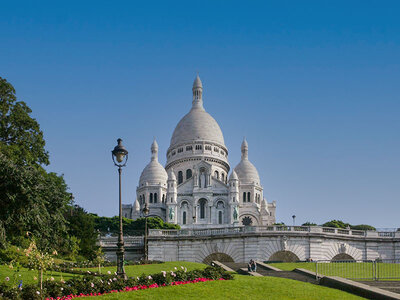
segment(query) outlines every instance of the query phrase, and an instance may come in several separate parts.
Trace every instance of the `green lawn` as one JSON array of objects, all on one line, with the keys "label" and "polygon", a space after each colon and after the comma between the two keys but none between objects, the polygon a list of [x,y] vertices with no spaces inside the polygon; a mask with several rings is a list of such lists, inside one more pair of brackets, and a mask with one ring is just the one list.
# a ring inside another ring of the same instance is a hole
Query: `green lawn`
[{"label": "green lawn", "polygon": [[[346,278],[355,279],[374,279],[374,267],[373,263],[318,263],[318,273],[329,276],[338,276]],[[376,263],[376,272],[377,276],[381,279],[392,279],[400,280],[400,264],[390,263]],[[316,263],[314,262],[307,263],[274,263],[268,264],[283,270],[293,270],[296,268],[302,268],[316,272]]]},{"label": "green lawn", "polygon": [[[125,271],[128,277],[134,277],[139,276],[146,273],[146,275],[151,274],[158,273],[162,271],[174,271],[174,268],[181,269],[181,265],[189,271],[196,269],[203,269],[207,267],[207,265],[199,263],[179,261],[174,262],[166,262],[159,264],[139,265],[135,265],[125,266]],[[113,267],[105,267],[101,269],[102,273],[105,274],[109,271],[113,273],[117,270],[115,266]],[[80,270],[89,270],[93,272],[98,272],[98,268],[84,268]]]},{"label": "green lawn", "polygon": [[260,299],[280,300],[293,299],[316,300],[331,300],[335,299],[340,300],[364,299],[335,289],[287,279],[271,277],[255,277],[239,275],[235,275],[235,279],[228,281],[217,281],[191,284],[179,286],[155,288],[146,290],[127,292],[123,292],[116,294],[110,294],[98,297],[88,297],[87,299],[159,299],[200,299],[204,300],[233,299]]},{"label": "green lawn", "polygon": [[[0,265],[0,282],[5,282],[5,278],[8,277],[10,278],[9,284],[13,281],[14,275],[16,274],[16,282],[19,282],[19,280],[23,280],[23,284],[30,284],[35,282],[34,277],[38,277],[38,272],[33,270],[30,270],[26,268],[21,268],[19,272],[19,273],[15,274],[14,269],[10,269],[7,265]],[[75,275],[68,273],[52,272],[50,271],[43,275],[44,280],[49,279],[49,281],[52,276],[55,280],[61,280],[62,277],[65,281],[71,278],[77,275]]]}]

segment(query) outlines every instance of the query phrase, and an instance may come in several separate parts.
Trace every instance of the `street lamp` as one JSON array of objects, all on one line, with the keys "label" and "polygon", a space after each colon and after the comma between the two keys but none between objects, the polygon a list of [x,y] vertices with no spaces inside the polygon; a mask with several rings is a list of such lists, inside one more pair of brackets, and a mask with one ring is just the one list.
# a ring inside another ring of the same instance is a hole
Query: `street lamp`
[{"label": "street lamp", "polygon": [[143,213],[145,217],[145,230],[144,247],[145,257],[145,261],[148,261],[148,244],[147,237],[148,239],[147,221],[147,217],[149,213],[149,208],[148,210],[147,202],[145,202],[145,205],[143,209]]},{"label": "street lamp", "polygon": [[122,210],[121,187],[121,179],[122,167],[125,167],[128,159],[128,152],[122,144],[122,139],[117,140],[118,144],[112,151],[112,157],[114,164],[118,167],[119,179],[119,231],[118,242],[117,244],[118,248],[116,253],[117,257],[117,275],[126,278],[124,267],[124,248],[123,233],[122,214]]},{"label": "street lamp", "polygon": [[296,216],[294,215],[292,216],[293,220],[293,226],[295,226],[295,220]]}]

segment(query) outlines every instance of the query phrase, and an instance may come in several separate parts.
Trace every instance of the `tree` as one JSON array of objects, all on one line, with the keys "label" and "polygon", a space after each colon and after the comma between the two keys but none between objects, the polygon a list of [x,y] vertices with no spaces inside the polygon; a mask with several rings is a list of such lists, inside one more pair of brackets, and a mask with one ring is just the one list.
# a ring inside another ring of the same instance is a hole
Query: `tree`
[{"label": "tree", "polygon": [[343,221],[339,220],[332,220],[328,222],[327,222],[321,225],[324,227],[331,227],[345,229],[350,227],[350,224],[348,223],[344,223]]},{"label": "tree", "polygon": [[79,248],[78,254],[87,258],[92,259],[96,257],[96,252],[99,248],[96,244],[97,238],[97,234],[94,225],[94,216],[87,213],[81,206],[75,205],[70,207],[66,215],[66,218],[68,222],[68,231],[69,235],[77,238],[79,242]]},{"label": "tree", "polygon": [[62,247],[67,237],[66,221],[64,217],[64,214],[70,201],[70,194],[66,191],[67,187],[62,176],[58,176],[53,173],[46,174],[42,169],[38,169],[31,166],[20,166],[13,162],[4,155],[0,153],[0,226],[4,227],[0,230],[5,232],[6,239],[10,242],[21,246],[26,232],[31,232],[34,236],[38,238],[38,247],[42,248],[57,249]]},{"label": "tree", "polygon": [[39,166],[43,164],[48,166],[49,162],[49,153],[44,149],[45,141],[43,137],[43,133],[40,129],[39,123],[33,118],[30,115],[32,111],[23,101],[17,101],[14,87],[4,79],[0,77],[0,152],[13,161],[18,164]]},{"label": "tree", "polygon": [[319,226],[315,223],[311,222],[308,221],[308,222],[303,223],[302,226]]}]

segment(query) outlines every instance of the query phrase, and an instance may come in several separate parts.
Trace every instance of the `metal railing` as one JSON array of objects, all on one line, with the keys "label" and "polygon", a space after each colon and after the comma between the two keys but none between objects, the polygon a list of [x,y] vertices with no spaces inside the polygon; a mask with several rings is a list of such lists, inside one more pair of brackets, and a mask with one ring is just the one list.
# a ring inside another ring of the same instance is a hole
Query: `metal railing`
[{"label": "metal railing", "polygon": [[344,278],[358,280],[396,280],[400,279],[400,259],[382,259],[384,260],[368,261],[359,260],[357,261],[353,260],[345,261],[319,261],[315,262],[316,279],[326,276],[338,276]]},{"label": "metal railing", "polygon": [[[144,241],[143,236],[135,236],[129,237],[131,236],[125,236],[124,239],[124,246],[127,247],[137,247],[142,246],[144,245]],[[101,237],[99,240],[99,245],[102,247],[117,247],[118,237]]]}]

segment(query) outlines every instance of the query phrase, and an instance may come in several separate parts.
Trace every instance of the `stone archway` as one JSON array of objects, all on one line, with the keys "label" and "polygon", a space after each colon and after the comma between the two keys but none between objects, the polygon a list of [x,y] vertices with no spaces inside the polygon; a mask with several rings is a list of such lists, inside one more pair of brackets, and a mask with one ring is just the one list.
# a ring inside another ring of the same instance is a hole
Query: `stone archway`
[{"label": "stone archway", "polygon": [[272,255],[270,257],[268,261],[271,262],[295,262],[300,261],[299,257],[297,255],[290,251],[279,251],[277,252],[276,252]]},{"label": "stone archway", "polygon": [[208,255],[205,259],[204,257],[203,263],[208,264],[209,264],[213,261],[226,262],[234,262],[233,258],[230,256],[224,253],[218,252]]},{"label": "stone archway", "polygon": [[351,256],[348,254],[345,253],[341,253],[336,255],[331,259],[332,262],[347,261],[355,261],[355,259]]}]

